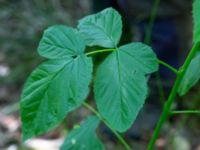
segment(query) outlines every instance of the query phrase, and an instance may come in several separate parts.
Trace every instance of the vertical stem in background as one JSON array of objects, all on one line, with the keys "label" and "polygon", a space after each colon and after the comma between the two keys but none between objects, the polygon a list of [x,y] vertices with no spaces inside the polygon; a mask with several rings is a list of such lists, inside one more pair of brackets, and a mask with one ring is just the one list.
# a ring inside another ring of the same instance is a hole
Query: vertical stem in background
[{"label": "vertical stem in background", "polygon": [[157,15],[157,11],[160,3],[160,0],[154,0],[153,7],[151,13],[150,20],[148,26],[146,30],[144,41],[144,43],[150,45],[151,43],[151,37],[154,23]]},{"label": "vertical stem in background", "polygon": [[163,105],[165,101],[165,93],[163,88],[162,81],[161,81],[159,72],[156,72],[156,83],[157,81],[156,85],[157,84],[159,96],[161,105],[163,106]]},{"label": "vertical stem in background", "polygon": [[199,47],[199,44],[195,44],[193,48],[192,48],[183,65],[179,70],[178,73],[176,80],[171,91],[167,101],[166,102],[164,106],[163,112],[162,113],[155,130],[154,131],[153,135],[150,142],[148,146],[148,150],[153,150],[156,140],[158,137],[161,129],[164,123],[168,117],[170,113],[171,106],[173,103],[175,99],[176,94],[182,79],[190,63]]},{"label": "vertical stem in background", "polygon": [[[160,0],[154,0],[153,7],[151,13],[149,22],[145,33],[144,42],[146,44],[151,45],[152,39],[151,37],[152,35],[153,26],[156,19],[157,13],[158,8],[160,3]],[[158,89],[159,96],[161,103],[162,105],[165,99],[164,92],[162,84],[160,77],[159,72],[156,72],[156,82]]]}]

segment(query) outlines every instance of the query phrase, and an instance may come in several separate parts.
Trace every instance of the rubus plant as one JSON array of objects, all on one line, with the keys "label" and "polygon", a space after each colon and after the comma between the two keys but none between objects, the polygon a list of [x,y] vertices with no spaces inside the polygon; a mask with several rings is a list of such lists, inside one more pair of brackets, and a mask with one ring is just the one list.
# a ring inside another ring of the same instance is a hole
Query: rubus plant
[{"label": "rubus plant", "polygon": [[[177,77],[170,94],[164,106],[161,116],[147,150],[152,150],[156,140],[164,123],[170,114],[185,113],[199,113],[199,110],[172,111],[171,106],[177,93],[182,96],[200,79],[200,53],[196,51],[200,49],[200,1],[196,0],[193,5],[194,31],[194,45],[182,67],[177,70],[168,64],[157,58],[151,47],[142,43],[134,42],[124,45],[118,46],[122,32],[122,23],[120,14],[112,8],[108,8],[96,14],[88,16],[80,20],[77,29],[61,25],[56,25],[46,29],[39,44],[38,53],[42,56],[49,59],[43,63],[31,74],[26,83],[23,90],[20,103],[23,138],[24,141],[38,135],[45,133],[59,125],[64,119],[68,113],[83,105],[97,116],[88,116],[81,125],[73,129],[68,135],[60,149],[63,150],[103,150],[104,146],[96,134],[95,131],[101,121],[110,128],[127,150],[132,149],[118,132],[125,132],[130,128],[142,107],[148,94],[147,82],[150,74],[157,71],[160,64],[165,66],[175,73]],[[95,99],[98,111],[86,102],[89,91],[89,86],[93,76],[93,62],[91,56],[103,52],[110,53],[100,65],[95,73],[94,80],[94,91]],[[86,46],[90,47],[95,46],[104,47],[101,49],[85,53]]]}]

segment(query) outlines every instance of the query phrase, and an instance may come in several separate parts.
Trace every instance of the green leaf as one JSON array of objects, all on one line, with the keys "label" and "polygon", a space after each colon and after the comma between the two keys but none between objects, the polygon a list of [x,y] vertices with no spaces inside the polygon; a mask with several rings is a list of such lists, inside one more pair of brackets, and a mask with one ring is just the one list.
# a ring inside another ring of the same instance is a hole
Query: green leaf
[{"label": "green leaf", "polygon": [[151,48],[141,43],[133,43],[120,47],[117,50],[110,54],[100,66],[97,71],[94,88],[95,96],[96,101],[98,109],[101,114],[111,125],[115,129],[121,132],[125,131],[131,126],[133,122],[136,118],[145,101],[147,94],[147,81],[146,74],[152,73],[158,69],[157,59]]},{"label": "green leaf", "polygon": [[76,56],[82,54],[83,54],[85,47],[85,43],[78,32],[78,31],[72,28],[65,26],[60,25],[56,25],[51,27],[46,30],[45,31],[43,36],[41,40],[38,49],[38,53],[42,56],[51,59],[56,59],[65,58],[71,56]]},{"label": "green leaf", "polygon": [[103,47],[112,48],[116,47],[119,42],[122,32],[122,23],[120,14],[115,10],[111,8],[108,8],[96,14],[88,16],[80,20],[79,23],[78,27],[79,29],[86,41],[89,46],[99,46]]},{"label": "green leaf", "polygon": [[194,0],[193,5],[193,16],[194,28],[194,32],[193,39],[195,43],[200,42],[200,0]]},{"label": "green leaf", "polygon": [[199,51],[195,57],[194,57],[189,66],[182,80],[178,90],[179,95],[182,96],[188,92],[198,81],[200,78],[200,53]]},{"label": "green leaf", "polygon": [[97,137],[95,133],[95,131],[97,127],[99,124],[99,120],[98,118],[94,116],[91,116],[87,118],[83,124],[78,128],[73,129],[69,134],[65,140],[64,143],[60,149],[63,150],[103,150],[104,148],[103,144],[101,142]]},{"label": "green leaf", "polygon": [[75,59],[71,58],[67,59],[52,60],[45,62],[38,67],[30,76],[24,88],[20,102],[22,123],[23,139],[26,140],[34,136],[39,135],[46,132],[55,127],[61,122],[69,111],[71,111],[79,106],[87,96],[89,91],[88,85],[89,85],[91,79],[92,69],[92,59],[83,55],[79,55]]}]

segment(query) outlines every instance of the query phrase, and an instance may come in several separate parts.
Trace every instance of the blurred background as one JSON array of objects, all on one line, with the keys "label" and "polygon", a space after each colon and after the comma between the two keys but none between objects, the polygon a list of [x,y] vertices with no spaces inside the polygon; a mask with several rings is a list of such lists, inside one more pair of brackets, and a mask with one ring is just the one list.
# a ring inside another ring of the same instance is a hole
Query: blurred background
[{"label": "blurred background", "polygon": [[[142,41],[152,46],[159,58],[167,62],[176,68],[180,67],[186,55],[192,44],[192,30],[191,7],[192,1],[188,0],[161,0],[159,4],[154,22],[152,28],[149,24],[155,4],[153,0],[0,0],[0,150],[57,150],[70,129],[88,114],[91,113],[83,108],[80,108],[74,112],[72,112],[60,126],[54,130],[44,135],[30,140],[25,143],[21,142],[20,114],[19,109],[20,93],[27,78],[34,68],[45,59],[37,55],[37,47],[44,30],[51,25],[60,24],[76,27],[78,19],[90,14],[95,13],[107,7],[113,7],[122,13],[124,30],[121,41],[121,44],[133,41]],[[150,90],[150,95],[147,103],[132,128],[124,135],[127,140],[135,150],[144,150],[149,141],[151,134],[161,112],[163,104],[169,92],[175,78],[168,69],[161,67],[159,72],[152,76],[149,82]],[[178,115],[176,116],[171,116],[165,125],[159,138],[156,143],[157,150],[200,150],[200,115]],[[178,97],[173,107],[175,109],[200,109],[200,82],[183,98]],[[123,150],[123,146],[119,143],[108,129],[102,125],[98,131],[99,135],[105,144],[107,150]],[[94,60],[97,68],[99,63],[105,56],[95,56]],[[148,29],[151,30],[150,39],[146,38]],[[93,104],[93,96],[91,92],[89,99]],[[87,48],[88,52],[93,49]]]}]

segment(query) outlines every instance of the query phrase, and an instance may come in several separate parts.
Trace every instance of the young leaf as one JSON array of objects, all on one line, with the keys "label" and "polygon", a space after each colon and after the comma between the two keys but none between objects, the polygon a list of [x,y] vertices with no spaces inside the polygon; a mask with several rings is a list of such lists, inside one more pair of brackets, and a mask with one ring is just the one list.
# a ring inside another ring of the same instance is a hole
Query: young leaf
[{"label": "young leaf", "polygon": [[97,106],[102,116],[111,124],[113,128],[121,132],[126,131],[132,124],[143,105],[147,94],[147,81],[146,74],[152,73],[158,69],[157,59],[150,47],[145,45],[141,43],[132,43],[127,45],[120,47],[115,51],[109,55],[106,59],[100,66],[98,69],[96,76],[94,88],[95,95]]},{"label": "young leaf", "polygon": [[26,84],[25,85],[20,103],[21,109],[22,127],[23,135],[23,139],[26,140],[32,137],[46,132],[53,128],[61,122],[64,118],[68,112],[78,107],[83,101],[86,97],[89,91],[88,85],[89,85],[91,79],[92,69],[92,59],[83,55],[79,55],[75,59],[71,58],[66,59],[52,60],[45,62],[38,67],[30,76]]},{"label": "young leaf", "polygon": [[200,53],[199,51],[195,57],[194,57],[189,66],[182,80],[178,90],[179,95],[182,96],[188,92],[198,81],[200,78]]},{"label": "young leaf", "polygon": [[103,47],[112,48],[116,47],[119,42],[122,32],[122,23],[120,14],[118,12],[111,8],[107,8],[101,12],[93,15],[88,16],[80,20],[79,23],[78,27],[79,29],[86,41],[89,46],[99,46]]},{"label": "young leaf", "polygon": [[193,5],[193,16],[194,28],[194,32],[193,39],[195,43],[200,42],[200,0],[194,0]]},{"label": "young leaf", "polygon": [[104,148],[103,144],[101,142],[97,137],[95,133],[95,131],[97,127],[99,124],[99,120],[98,118],[94,116],[89,116],[82,125],[78,128],[73,129],[69,134],[65,140],[64,143],[60,149],[61,150],[103,150]]},{"label": "young leaf", "polygon": [[82,54],[83,54],[85,48],[85,44],[82,38],[80,38],[80,36],[77,30],[74,29],[66,26],[61,25],[57,25],[51,27],[46,30],[45,31],[43,36],[41,40],[38,49],[38,53],[42,56],[51,59],[58,59],[67,57],[72,56],[76,56]]}]

